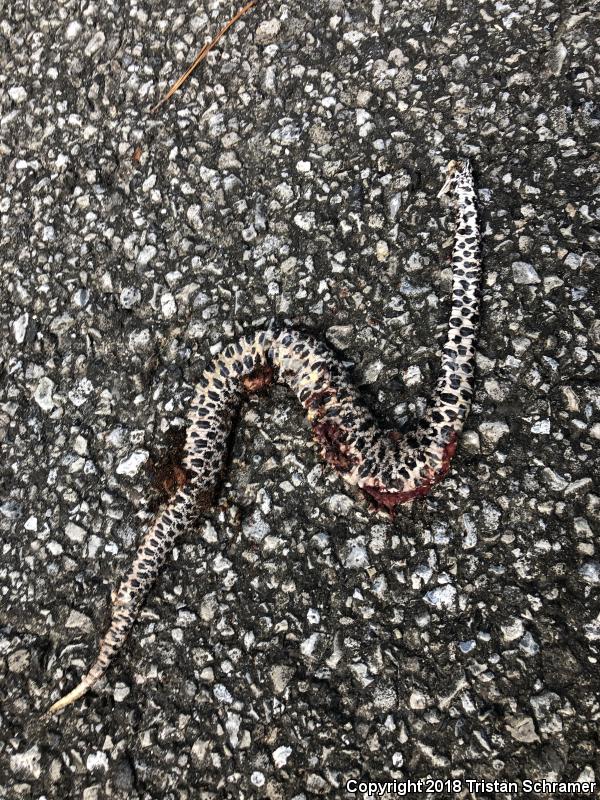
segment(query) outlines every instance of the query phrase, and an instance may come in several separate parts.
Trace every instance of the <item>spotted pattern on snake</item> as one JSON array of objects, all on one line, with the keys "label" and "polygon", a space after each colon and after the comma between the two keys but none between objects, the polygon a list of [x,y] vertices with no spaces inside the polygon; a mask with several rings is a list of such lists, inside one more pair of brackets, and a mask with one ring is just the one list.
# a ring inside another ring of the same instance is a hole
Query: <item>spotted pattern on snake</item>
[{"label": "spotted pattern on snake", "polygon": [[261,389],[275,380],[287,384],[303,406],[320,454],[368,503],[373,510],[393,516],[400,504],[425,496],[446,474],[471,404],[474,379],[475,341],[479,315],[480,241],[472,173],[468,161],[449,163],[446,182],[439,194],[449,194],[458,214],[452,258],[452,307],[446,344],[443,348],[439,378],[427,410],[411,433],[382,430],[359,398],[346,373],[325,344],[296,330],[271,328],[248,335],[223,350],[205,370],[190,408],[184,459],[185,477],[169,503],[159,514],[142,539],[131,566],[114,597],[112,615],[108,631],[100,642],[98,657],[78,686],[51,706],[48,713],[55,713],[81,697],[99,680],[122,647],[149,590],[177,537],[193,527],[199,515],[213,503],[224,471],[228,440],[234,417],[245,394]]}]

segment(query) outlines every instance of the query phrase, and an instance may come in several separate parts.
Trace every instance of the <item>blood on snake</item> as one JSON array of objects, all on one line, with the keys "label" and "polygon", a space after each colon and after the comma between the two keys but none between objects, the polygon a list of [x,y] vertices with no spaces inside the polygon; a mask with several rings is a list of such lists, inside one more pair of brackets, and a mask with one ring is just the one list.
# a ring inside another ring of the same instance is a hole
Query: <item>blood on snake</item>
[{"label": "blood on snake", "polygon": [[399,505],[424,496],[446,475],[470,407],[473,393],[476,333],[478,325],[481,269],[480,237],[472,172],[468,161],[449,162],[445,181],[439,195],[450,194],[457,216],[452,258],[452,306],[438,380],[427,410],[410,433],[383,430],[363,403],[343,367],[324,343],[293,329],[271,327],[243,337],[224,349],[204,372],[189,411],[182,479],[178,480],[178,489],[144,534],[131,565],[114,596],[110,625],[99,646],[97,658],[77,686],[51,706],[47,713],[54,714],[83,696],[103,675],[123,645],[175,539],[193,527],[200,515],[214,503],[227,459],[227,445],[235,416],[246,393],[261,390],[276,380],[288,386],[302,404],[321,457],[378,512],[393,516]]}]

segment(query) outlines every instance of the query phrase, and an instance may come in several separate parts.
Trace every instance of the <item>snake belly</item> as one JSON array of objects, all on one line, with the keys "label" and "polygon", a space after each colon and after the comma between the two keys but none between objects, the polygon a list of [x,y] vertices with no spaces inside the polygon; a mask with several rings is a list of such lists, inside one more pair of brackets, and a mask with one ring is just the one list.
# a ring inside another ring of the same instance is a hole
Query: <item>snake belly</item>
[{"label": "snake belly", "polygon": [[446,475],[471,404],[473,391],[476,331],[478,326],[481,266],[480,259],[480,239],[472,174],[468,161],[449,163],[447,177],[440,194],[450,194],[457,216],[452,259],[452,308],[437,383],[426,412],[409,434],[383,430],[364,405],[342,366],[325,344],[296,330],[271,328],[247,335],[225,348],[204,372],[189,411],[184,463],[185,480],[142,537],[132,563],[114,597],[110,626],[100,643],[97,658],[78,686],[51,706],[47,713],[55,713],[81,697],[103,676],[114,657],[119,652],[166,557],[178,536],[192,528],[200,515],[213,503],[220,484],[227,455],[227,445],[234,419],[245,394],[261,389],[276,380],[287,385],[302,404],[321,457],[363,496],[373,510],[393,516],[399,505],[425,495]]}]

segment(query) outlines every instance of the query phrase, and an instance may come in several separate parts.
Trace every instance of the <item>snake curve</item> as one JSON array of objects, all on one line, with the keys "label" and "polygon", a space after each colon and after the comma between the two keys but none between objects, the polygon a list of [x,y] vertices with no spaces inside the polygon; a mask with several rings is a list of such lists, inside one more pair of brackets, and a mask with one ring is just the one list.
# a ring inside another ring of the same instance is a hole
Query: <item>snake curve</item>
[{"label": "snake curve", "polygon": [[426,495],[446,474],[471,404],[474,380],[475,342],[478,324],[481,268],[480,239],[472,173],[468,161],[448,163],[446,181],[439,195],[450,193],[457,216],[452,258],[452,306],[446,343],[443,348],[439,378],[427,410],[412,433],[382,431],[361,401],[341,365],[321,341],[288,328],[260,330],[227,346],[204,372],[189,411],[184,460],[185,479],[142,538],[131,565],[114,596],[110,626],[100,643],[97,658],[78,686],[51,706],[47,713],[54,714],[84,695],[103,675],[122,646],[167,555],[178,536],[191,528],[203,510],[209,507],[215,498],[227,455],[227,442],[236,412],[246,392],[258,391],[276,379],[289,387],[302,404],[321,455],[349,485],[356,487],[374,510],[393,515],[398,505]]}]

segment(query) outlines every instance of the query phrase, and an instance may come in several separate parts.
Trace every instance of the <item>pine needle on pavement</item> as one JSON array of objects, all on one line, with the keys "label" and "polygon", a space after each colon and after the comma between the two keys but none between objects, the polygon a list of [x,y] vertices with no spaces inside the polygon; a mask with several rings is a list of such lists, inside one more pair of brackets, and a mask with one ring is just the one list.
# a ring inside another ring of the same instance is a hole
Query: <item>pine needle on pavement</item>
[{"label": "pine needle on pavement", "polygon": [[207,55],[214,47],[231,26],[256,5],[257,0],[251,0],[247,4],[240,8],[236,14],[227,22],[210,42],[204,45],[189,68],[186,71],[171,87],[156,105],[152,107],[151,113],[156,112],[163,104],[169,100],[172,96],[185,82]]}]

